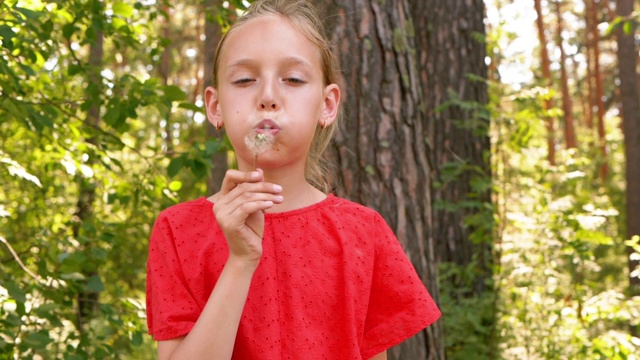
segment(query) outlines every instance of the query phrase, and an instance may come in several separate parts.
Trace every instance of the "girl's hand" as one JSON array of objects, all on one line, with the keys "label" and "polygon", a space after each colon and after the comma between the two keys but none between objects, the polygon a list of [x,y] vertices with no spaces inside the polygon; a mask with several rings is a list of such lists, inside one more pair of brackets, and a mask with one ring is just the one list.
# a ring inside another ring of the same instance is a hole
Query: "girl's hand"
[{"label": "girl's hand", "polygon": [[236,170],[227,171],[220,190],[214,197],[214,203],[213,210],[216,218],[226,238],[230,252],[229,260],[240,260],[257,267],[262,254],[262,240],[264,232],[264,210],[271,208],[275,204],[282,203],[283,198],[280,194],[283,189],[278,185],[265,182],[262,170],[258,169],[252,172],[244,172]]}]

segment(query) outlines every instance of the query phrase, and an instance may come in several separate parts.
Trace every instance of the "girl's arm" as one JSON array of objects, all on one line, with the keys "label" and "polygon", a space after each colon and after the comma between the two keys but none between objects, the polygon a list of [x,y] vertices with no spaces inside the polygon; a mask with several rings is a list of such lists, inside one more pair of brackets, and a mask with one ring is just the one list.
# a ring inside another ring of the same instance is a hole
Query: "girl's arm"
[{"label": "girl's arm", "polygon": [[252,276],[255,269],[249,265],[230,259],[226,264],[197,322],[187,336],[171,340],[158,342],[158,350],[159,360],[178,359],[231,359],[240,319],[247,297]]},{"label": "girl's arm", "polygon": [[264,231],[264,215],[263,211],[283,201],[280,186],[264,182],[262,171],[244,172],[229,170],[226,174],[219,193],[213,196],[213,209],[217,221],[225,236],[229,249],[229,257],[203,310],[191,331],[181,338],[158,342],[158,354],[160,360],[179,359],[231,359],[241,316],[245,305],[253,275],[259,263],[262,253],[262,238]]},{"label": "girl's arm", "polygon": [[387,352],[385,351],[383,352],[378,354],[371,358],[370,360],[387,360]]}]

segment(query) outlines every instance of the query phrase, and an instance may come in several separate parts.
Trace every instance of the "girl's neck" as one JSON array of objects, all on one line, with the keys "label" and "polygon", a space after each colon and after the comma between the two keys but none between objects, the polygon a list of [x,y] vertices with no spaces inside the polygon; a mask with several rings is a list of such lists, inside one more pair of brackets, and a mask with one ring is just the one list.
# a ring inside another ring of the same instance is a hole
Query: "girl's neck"
[{"label": "girl's neck", "polygon": [[273,170],[268,169],[264,171],[265,181],[277,184],[283,187],[282,195],[284,198],[284,202],[276,205],[265,212],[270,213],[276,213],[289,211],[309,206],[318,203],[326,198],[326,194],[316,188],[305,180],[304,173],[284,171],[283,169]]}]

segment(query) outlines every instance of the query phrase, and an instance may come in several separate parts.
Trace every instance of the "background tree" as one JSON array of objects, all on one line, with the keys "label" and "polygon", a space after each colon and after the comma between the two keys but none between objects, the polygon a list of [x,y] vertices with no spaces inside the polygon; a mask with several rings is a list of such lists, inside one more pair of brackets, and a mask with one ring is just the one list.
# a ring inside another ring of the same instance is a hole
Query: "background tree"
[{"label": "background tree", "polygon": [[[640,178],[640,100],[637,68],[638,58],[638,50],[634,41],[635,31],[637,24],[635,19],[631,17],[634,6],[634,0],[617,0],[617,15],[624,20],[623,25],[618,27],[617,34],[618,49],[617,54],[619,71],[621,103],[626,165],[625,169],[626,183],[626,215],[627,238],[630,239],[635,236],[640,236],[640,223],[637,219],[636,214],[640,214],[640,186],[637,185]],[[631,293],[636,294],[640,293],[640,276],[636,270],[640,264],[640,259],[633,257],[634,250],[628,246],[630,283]]]},{"label": "background tree", "polygon": [[[205,23],[204,34],[205,38],[202,48],[204,66],[203,85],[202,91],[208,86],[213,86],[213,67],[217,45],[220,39],[222,33],[219,18],[216,16],[221,5],[216,0],[204,0],[201,13],[203,14]],[[227,151],[217,151],[212,154],[211,160],[213,164],[208,181],[208,193],[212,194],[216,192],[221,184],[228,166]],[[218,130],[211,124],[207,120],[206,125],[208,138],[213,138],[224,139],[224,130]]]},{"label": "background tree", "polygon": [[[411,11],[416,37],[419,75],[426,118],[424,141],[428,144],[427,152],[433,167],[431,190],[432,194],[434,234],[437,260],[445,270],[441,278],[443,302],[446,339],[450,356],[456,353],[461,357],[493,356],[490,340],[493,322],[492,277],[492,224],[490,151],[487,76],[484,2],[479,0],[469,1],[416,1],[411,1]],[[465,318],[451,317],[454,307],[477,315]],[[482,332],[474,332],[468,321],[481,324]],[[447,325],[447,319],[453,320]]]},{"label": "background tree", "polygon": [[[438,282],[432,230],[430,182],[432,167],[428,157],[429,151],[425,140],[429,135],[423,104],[422,92],[417,72],[418,67],[411,10],[407,1],[386,2],[341,0],[333,2],[322,2],[323,10],[339,55],[342,68],[345,118],[343,128],[335,142],[332,154],[338,167],[338,194],[378,210],[394,230],[431,294],[438,301]],[[440,321],[389,352],[390,359],[444,359],[442,327]]]},{"label": "background tree", "polygon": [[573,102],[568,83],[567,56],[564,48],[563,29],[563,2],[556,0],[554,6],[557,18],[556,23],[556,37],[557,45],[560,55],[559,63],[560,69],[560,81],[562,97],[562,102],[564,129],[564,136],[567,148],[577,148],[577,143],[574,124],[574,119]]},{"label": "background tree", "polygon": [[604,181],[608,175],[607,147],[606,142],[605,116],[606,110],[604,100],[605,95],[604,90],[603,78],[601,66],[600,34],[598,28],[600,21],[601,14],[600,9],[600,3],[595,0],[584,0],[591,2],[587,8],[590,12],[589,14],[590,18],[588,23],[590,26],[589,30],[590,48],[592,51],[591,59],[593,60],[592,69],[592,73],[595,93],[592,102],[596,110],[597,137],[600,150],[599,159],[600,166],[599,171],[600,179]]},{"label": "background tree", "polygon": [[[84,122],[87,128],[101,128],[100,117],[102,99],[91,95],[104,92],[100,76],[103,67],[104,41],[103,18],[99,15],[102,11],[103,3],[97,2],[93,4],[96,11],[92,12],[92,26],[88,32],[89,48],[87,76],[87,98],[91,99]],[[97,185],[94,178],[78,176],[79,183],[78,198],[75,213],[76,218],[72,225],[73,235],[77,239],[83,238],[90,239],[92,234],[85,234],[86,225],[96,221],[93,217]],[[88,288],[79,292],[77,301],[78,311],[78,328],[82,331],[88,321],[94,314],[97,309],[99,301],[99,292]],[[98,267],[87,261],[82,268],[82,275],[87,279],[98,279]],[[96,138],[91,135],[85,140],[89,149],[87,163],[89,167],[96,162],[96,154],[92,150],[97,144]],[[91,258],[91,249],[96,245],[90,240],[82,243],[81,249],[84,256]]]},{"label": "background tree", "polygon": [[[540,43],[540,59],[542,67],[542,78],[545,84],[551,89],[554,87],[554,83],[550,66],[551,64],[547,47],[546,28],[542,9],[541,0],[535,0],[534,6],[536,11],[536,26],[538,35],[538,39]],[[550,113],[555,106],[553,99],[550,97],[544,101],[544,105],[547,115],[545,116],[547,132],[547,143],[548,160],[550,165],[555,165],[555,145],[555,119]]]}]

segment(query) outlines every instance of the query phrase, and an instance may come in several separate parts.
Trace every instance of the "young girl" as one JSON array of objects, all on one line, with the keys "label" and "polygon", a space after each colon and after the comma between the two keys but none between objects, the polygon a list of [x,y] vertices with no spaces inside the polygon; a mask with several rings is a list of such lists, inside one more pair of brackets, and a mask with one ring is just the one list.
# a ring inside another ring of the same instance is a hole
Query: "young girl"
[{"label": "young girl", "polygon": [[341,94],[336,82],[333,57],[315,9],[305,0],[257,0],[233,26],[219,43],[214,66],[214,86],[206,89],[206,105],[209,121],[219,128],[224,126],[235,151],[239,170],[228,170],[218,193],[168,208],[157,219],[151,237],[148,262],[147,307],[149,331],[158,342],[159,359],[386,359],[386,350],[412,336],[436,320],[440,313],[394,235],[379,214],[365,207],[325,193],[327,186],[320,166],[322,154],[336,126]]}]

